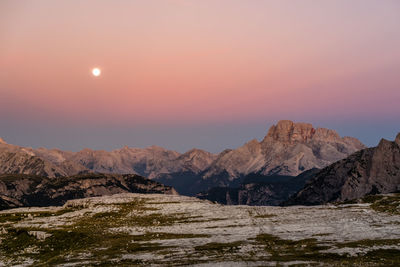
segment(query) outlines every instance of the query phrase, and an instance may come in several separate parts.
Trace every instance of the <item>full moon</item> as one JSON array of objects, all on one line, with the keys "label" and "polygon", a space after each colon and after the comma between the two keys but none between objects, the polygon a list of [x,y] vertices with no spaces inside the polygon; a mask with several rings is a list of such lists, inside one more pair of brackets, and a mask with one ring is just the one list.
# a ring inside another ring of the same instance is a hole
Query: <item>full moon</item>
[{"label": "full moon", "polygon": [[101,72],[102,71],[98,68],[93,68],[92,71],[93,76],[97,77],[100,76]]}]

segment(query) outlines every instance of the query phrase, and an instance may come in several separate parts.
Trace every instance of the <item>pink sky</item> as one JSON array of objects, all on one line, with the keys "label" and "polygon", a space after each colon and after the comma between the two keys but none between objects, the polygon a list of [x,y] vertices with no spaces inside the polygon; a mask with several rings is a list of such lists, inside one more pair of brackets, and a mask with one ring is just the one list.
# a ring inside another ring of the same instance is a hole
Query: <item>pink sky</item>
[{"label": "pink sky", "polygon": [[[251,121],[273,122],[281,118],[295,118],[304,121],[335,121],[346,118],[367,120],[396,119],[400,111],[400,1],[233,1],[146,0],[142,1],[0,1],[0,120],[23,124],[26,120],[42,122],[61,120],[68,122],[71,128],[84,124],[123,127],[128,124],[147,125],[213,123],[241,123]],[[92,67],[102,68],[101,78],[95,78],[89,73]]]}]

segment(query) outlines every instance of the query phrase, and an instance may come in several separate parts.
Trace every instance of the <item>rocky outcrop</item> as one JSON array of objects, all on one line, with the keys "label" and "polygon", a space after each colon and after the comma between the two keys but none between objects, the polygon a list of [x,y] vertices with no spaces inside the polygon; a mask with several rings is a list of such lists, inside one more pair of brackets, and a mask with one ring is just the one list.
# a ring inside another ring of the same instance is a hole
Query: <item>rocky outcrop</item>
[{"label": "rocky outcrop", "polygon": [[339,202],[357,199],[369,194],[388,193],[395,192],[400,190],[400,133],[393,142],[383,139],[380,142],[377,147],[365,149],[355,153],[346,158],[335,163],[323,169],[315,175],[305,187],[288,201],[286,204],[291,205],[297,204],[306,205],[313,205],[331,202]]},{"label": "rocky outcrop", "polygon": [[40,206],[63,205],[67,200],[81,198],[109,195],[123,193],[149,193],[172,194],[178,194],[172,187],[166,186],[137,175],[127,174],[129,175],[105,174],[86,174],[52,179],[33,175],[18,175],[6,174],[0,176],[0,208],[4,209],[8,208],[28,206]]}]

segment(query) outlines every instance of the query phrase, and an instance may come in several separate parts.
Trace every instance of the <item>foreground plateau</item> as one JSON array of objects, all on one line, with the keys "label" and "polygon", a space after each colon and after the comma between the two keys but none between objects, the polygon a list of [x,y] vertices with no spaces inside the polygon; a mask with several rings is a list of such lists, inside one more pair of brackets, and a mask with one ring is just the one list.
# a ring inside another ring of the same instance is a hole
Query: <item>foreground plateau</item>
[{"label": "foreground plateau", "polygon": [[127,194],[70,200],[63,207],[23,208],[0,211],[0,266],[18,265],[22,266],[37,265],[79,266],[138,265],[264,266],[287,265],[313,265],[400,266],[400,215],[399,210],[400,194],[392,194],[377,196],[369,196],[358,202],[338,205],[277,207],[225,206],[194,198],[175,195],[147,194]]}]

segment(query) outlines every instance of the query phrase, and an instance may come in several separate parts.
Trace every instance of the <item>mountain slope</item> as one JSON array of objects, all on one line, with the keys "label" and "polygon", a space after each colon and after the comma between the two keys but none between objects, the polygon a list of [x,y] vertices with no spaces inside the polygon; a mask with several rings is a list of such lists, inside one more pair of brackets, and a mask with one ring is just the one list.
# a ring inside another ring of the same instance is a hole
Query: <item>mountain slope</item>
[{"label": "mountain slope", "polygon": [[346,158],[335,163],[323,169],[299,192],[285,204],[291,205],[296,204],[309,205],[313,205],[331,202],[338,202],[356,199],[360,198],[368,194],[372,194],[396,192],[400,190],[400,132],[394,142],[382,139],[377,147],[365,149],[355,153]]},{"label": "mountain slope", "polygon": [[[159,175],[156,180],[175,187],[182,194],[194,195],[199,192],[208,190],[214,187],[238,187],[242,183],[245,176],[254,173],[264,176],[276,175],[285,176],[296,176],[305,171],[316,168],[320,169],[357,151],[366,147],[361,142],[354,138],[350,137],[340,137],[335,131],[323,128],[313,128],[312,124],[302,123],[295,123],[291,121],[280,121],[269,129],[268,133],[262,141],[253,140],[238,148],[233,150],[226,150],[219,154],[215,161],[206,169],[202,173],[192,174],[187,172],[183,174],[179,173],[164,175]],[[184,179],[192,181],[190,186],[183,182]]]},{"label": "mountain slope", "polygon": [[122,193],[150,193],[177,194],[173,188],[163,185],[140,176],[130,174],[128,175],[104,174],[86,174],[52,179],[33,175],[20,175],[6,174],[0,176],[0,209],[28,206],[41,206],[62,205],[68,200],[73,199],[117,194]]},{"label": "mountain slope", "polygon": [[205,192],[197,194],[196,196],[201,199],[206,199],[223,204],[234,205],[250,205],[254,206],[267,205],[271,205],[276,206],[287,200],[290,196],[298,192],[302,188],[303,188],[307,180],[314,176],[319,170],[317,169],[312,169],[307,171],[306,171],[297,176],[285,176],[277,175],[265,176],[257,174],[251,174],[244,177],[242,184],[238,187],[214,187]]}]

